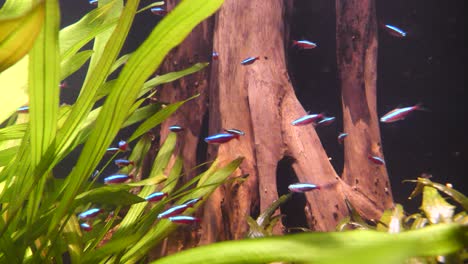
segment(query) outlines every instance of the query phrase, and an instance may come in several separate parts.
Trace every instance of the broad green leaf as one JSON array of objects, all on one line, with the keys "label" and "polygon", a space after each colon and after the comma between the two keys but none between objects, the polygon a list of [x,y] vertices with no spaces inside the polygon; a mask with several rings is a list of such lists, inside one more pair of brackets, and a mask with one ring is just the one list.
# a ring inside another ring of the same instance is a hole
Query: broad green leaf
[{"label": "broad green leaf", "polygon": [[444,198],[438,193],[437,189],[429,186],[425,186],[423,190],[423,199],[421,207],[429,221],[433,224],[442,223],[448,223],[452,222],[452,218],[454,214],[455,206],[452,205],[446,202]]},{"label": "broad green leaf", "polygon": [[445,224],[432,226],[421,229],[396,234],[392,234],[368,230],[360,230],[344,232],[312,233],[305,233],[283,236],[220,242],[187,250],[156,260],[151,264],[179,263],[177,264],[200,263],[220,264],[237,263],[259,263],[282,262],[309,263],[333,264],[337,263],[358,264],[371,264],[378,263],[383,264],[404,263],[406,258],[418,256],[433,256],[449,254],[461,249],[467,245],[467,227],[453,224]]},{"label": "broad green leaf", "polygon": [[80,194],[75,198],[75,205],[90,203],[104,204],[113,205],[131,205],[136,203],[145,202],[144,199],[136,195],[129,193],[130,186],[122,185],[118,185],[114,186],[107,186],[96,188]]},{"label": "broad green leaf", "polygon": [[0,16],[0,72],[1,72],[13,65],[26,55],[33,45],[36,38],[40,33],[44,21],[45,11],[45,6],[44,1],[40,1],[39,3],[26,12],[16,17],[10,17]]}]

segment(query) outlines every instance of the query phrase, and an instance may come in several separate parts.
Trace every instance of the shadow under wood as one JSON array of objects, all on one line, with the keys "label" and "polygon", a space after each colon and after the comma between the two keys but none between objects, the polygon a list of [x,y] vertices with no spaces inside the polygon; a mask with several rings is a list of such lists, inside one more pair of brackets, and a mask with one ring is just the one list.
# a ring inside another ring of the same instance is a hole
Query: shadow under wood
[{"label": "shadow under wood", "polygon": [[[304,194],[296,193],[285,203],[280,207],[280,212],[285,216],[282,218],[282,222],[288,233],[292,233],[299,232],[297,228],[309,228],[305,214],[304,210],[306,203],[306,198]],[[294,163],[294,158],[286,156],[278,162],[276,175],[277,179],[277,191],[279,196],[289,193],[288,186],[293,183],[297,183],[298,179],[291,165]]]},{"label": "shadow under wood", "polygon": [[[209,121],[209,111],[205,111],[202,121],[200,129],[199,138],[196,149],[196,164],[198,165],[206,162],[208,159],[207,155],[208,151],[208,146],[204,140],[208,135]],[[199,167],[196,171],[196,175],[197,175],[202,172],[207,170],[211,164],[203,164],[205,165]]]}]

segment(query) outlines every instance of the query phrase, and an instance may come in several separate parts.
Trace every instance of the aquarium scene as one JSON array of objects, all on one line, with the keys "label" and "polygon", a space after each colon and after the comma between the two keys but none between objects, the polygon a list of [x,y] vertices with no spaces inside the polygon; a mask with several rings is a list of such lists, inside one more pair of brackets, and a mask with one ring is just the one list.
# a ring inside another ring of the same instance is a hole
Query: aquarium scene
[{"label": "aquarium scene", "polygon": [[400,264],[468,264],[468,144],[466,122],[465,26],[464,1],[305,0],[0,0],[0,263],[69,263],[234,264],[241,263]]}]

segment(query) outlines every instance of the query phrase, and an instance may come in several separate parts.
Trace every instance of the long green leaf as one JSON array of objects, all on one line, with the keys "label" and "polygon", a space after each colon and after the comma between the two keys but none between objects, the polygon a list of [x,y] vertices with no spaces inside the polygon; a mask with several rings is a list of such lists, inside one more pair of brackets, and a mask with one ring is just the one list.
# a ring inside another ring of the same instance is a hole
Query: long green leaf
[{"label": "long green leaf", "polygon": [[107,186],[98,188],[82,193],[75,198],[76,205],[80,204],[93,203],[113,205],[131,205],[136,203],[145,202],[145,199],[133,194],[129,193],[130,187],[123,185],[118,186]]},{"label": "long green leaf", "polygon": [[222,242],[183,251],[160,259],[151,263],[156,264],[176,263],[180,264],[197,263],[223,264],[234,263],[267,263],[280,261],[302,263],[341,263],[372,264],[377,263],[384,264],[403,263],[406,258],[418,256],[434,256],[452,253],[467,246],[467,228],[459,225],[449,224],[445,225],[437,225],[417,230],[396,234],[391,234],[368,230],[360,230],[345,232],[313,233],[305,233],[285,236]]},{"label": "long green leaf", "polygon": [[139,137],[145,133],[147,131],[163,122],[165,120],[172,114],[181,106],[188,101],[199,96],[200,95],[196,95],[186,100],[171,104],[164,108],[159,111],[155,114],[149,118],[138,127],[130,137],[130,141],[135,139]]},{"label": "long green leaf", "polygon": [[61,65],[61,79],[65,79],[66,78],[75,72],[84,65],[86,61],[90,58],[94,51],[90,50],[86,50],[86,51],[79,52],[75,54],[69,58],[65,60],[62,60]]},{"label": "long green leaf", "polygon": [[[30,140],[32,165],[37,166],[41,161],[49,148],[53,148],[57,127],[59,103],[59,63],[60,61],[58,49],[59,51],[58,37],[60,21],[60,12],[57,0],[45,0],[45,18],[44,27],[33,47],[30,53],[29,60],[29,69],[30,123],[31,135]],[[27,221],[29,225],[34,222],[37,215],[37,211],[40,204],[43,190],[48,174],[43,176],[39,174],[40,178],[35,190],[31,192],[30,199],[27,208]],[[30,142],[23,142],[24,145]]]}]

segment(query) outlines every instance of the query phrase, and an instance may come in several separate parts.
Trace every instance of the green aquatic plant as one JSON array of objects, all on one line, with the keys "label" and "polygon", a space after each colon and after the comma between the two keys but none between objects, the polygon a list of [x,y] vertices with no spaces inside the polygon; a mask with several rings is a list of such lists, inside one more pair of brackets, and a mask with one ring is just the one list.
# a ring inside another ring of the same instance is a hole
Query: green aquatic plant
[{"label": "green aquatic plant", "polygon": [[[213,263],[217,264],[286,262],[287,263],[324,263],[328,264],[341,263],[371,264],[376,263],[437,263],[442,260],[446,263],[465,263],[467,258],[466,249],[468,245],[468,231],[466,211],[467,200],[464,195],[451,188],[420,178],[416,189],[410,197],[413,197],[422,191],[423,195],[422,212],[417,214],[405,216],[402,205],[396,205],[393,209],[386,211],[377,223],[366,221],[359,215],[349,203],[350,215],[339,224],[336,232],[310,232],[281,236],[272,236],[270,229],[270,221],[275,221],[280,216],[273,216],[273,212],[291,195],[281,197],[276,201],[256,220],[248,219],[250,230],[248,236],[251,238],[238,241],[221,242],[210,245],[192,249],[159,259],[151,264],[180,263]],[[454,214],[455,206],[449,204],[437,191],[445,193],[462,207],[462,212]]]},{"label": "green aquatic plant", "polygon": [[[204,68],[208,63],[199,63],[185,70],[150,78],[170,50],[180,44],[196,25],[216,11],[223,0],[195,0],[182,2],[156,26],[144,42],[132,53],[118,57],[136,13],[163,3],[157,2],[137,11],[140,1],[102,0],[96,8],[74,24],[59,30],[60,14],[57,0],[37,0],[23,1],[7,0],[0,11],[0,92],[5,95],[0,98],[2,109],[0,113],[0,263],[32,263],[47,262],[62,263],[66,256],[74,263],[98,263],[108,261],[134,263],[145,257],[148,251],[178,227],[166,219],[159,220],[155,217],[170,203],[179,204],[191,198],[205,198],[235,170],[243,159],[237,159],[224,166],[214,161],[207,171],[194,178],[191,185],[175,188],[182,171],[182,162],[179,157],[169,169],[169,160],[174,150],[177,134],[171,133],[159,150],[147,179],[113,185],[104,185],[97,182],[96,169],[103,170],[114,158],[104,155],[122,127],[138,125],[127,141],[136,142],[129,157],[135,164],[131,170],[123,167],[122,173],[139,174],[142,162],[151,145],[151,139],[147,132],[162,122],[188,100],[193,100],[197,95],[184,101],[166,105],[159,103],[143,106],[143,102],[154,94],[154,87],[174,80]],[[59,105],[60,82],[82,67],[89,59],[89,64],[79,97],[73,105]],[[79,158],[69,174],[57,178],[52,170],[79,145],[83,145]],[[91,226],[81,229],[77,213],[99,206],[104,212],[90,222]],[[159,202],[149,203],[143,198],[157,190],[167,192],[169,196]],[[120,67],[121,71],[116,79],[110,81],[108,77]],[[94,39],[93,50],[83,50],[84,46]],[[16,110],[23,105],[29,105],[28,113]],[[96,107],[96,102],[104,98],[104,105]],[[200,204],[198,203],[187,213],[193,213]],[[97,167],[103,162],[108,162],[104,167]]]}]

